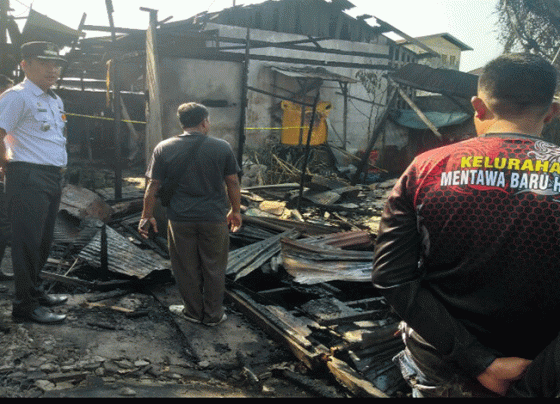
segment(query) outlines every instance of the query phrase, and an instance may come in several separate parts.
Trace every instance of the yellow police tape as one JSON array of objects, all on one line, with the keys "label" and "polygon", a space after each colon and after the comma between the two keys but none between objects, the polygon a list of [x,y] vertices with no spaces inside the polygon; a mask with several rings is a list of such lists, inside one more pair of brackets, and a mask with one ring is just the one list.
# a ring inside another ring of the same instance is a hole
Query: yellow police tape
[{"label": "yellow police tape", "polygon": [[[297,126],[293,127],[265,127],[245,128],[245,130],[271,130],[294,129],[308,129],[310,126]],[[110,121],[114,121],[116,119],[112,118],[99,116],[94,116],[72,113],[66,113],[67,116],[73,116],[92,119],[106,120]],[[142,124],[146,124],[148,123],[143,121],[127,120],[122,120],[122,122],[131,123]]]},{"label": "yellow police tape", "polygon": [[[67,116],[74,116],[79,117],[92,119],[105,120],[114,121],[114,118],[105,117],[99,116],[94,116],[86,115],[71,113],[66,113]],[[145,124],[147,123],[142,121],[126,120],[122,120],[122,122],[133,123],[141,124]]]}]

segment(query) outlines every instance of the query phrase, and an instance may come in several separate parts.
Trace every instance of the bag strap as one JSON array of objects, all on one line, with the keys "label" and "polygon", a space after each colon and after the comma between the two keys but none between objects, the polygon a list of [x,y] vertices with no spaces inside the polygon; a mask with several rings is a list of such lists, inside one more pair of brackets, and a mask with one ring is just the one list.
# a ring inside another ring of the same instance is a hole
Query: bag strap
[{"label": "bag strap", "polygon": [[[169,164],[169,166],[176,166],[174,165],[180,166],[184,163],[190,163],[194,159],[187,161],[189,157],[193,157],[202,144],[206,139],[206,135],[199,135],[200,139],[192,147],[188,148],[186,153],[180,154],[173,159]],[[170,180],[179,181],[180,177],[185,173],[178,172],[177,168],[175,171],[176,176],[169,176]],[[183,157],[179,165],[178,163],[180,157]]]}]

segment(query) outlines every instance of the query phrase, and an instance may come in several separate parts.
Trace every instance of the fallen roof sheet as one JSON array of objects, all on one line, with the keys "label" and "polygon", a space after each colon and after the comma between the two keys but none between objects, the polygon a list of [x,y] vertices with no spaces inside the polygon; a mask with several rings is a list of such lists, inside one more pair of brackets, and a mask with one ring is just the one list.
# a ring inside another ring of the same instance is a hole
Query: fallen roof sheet
[{"label": "fallen roof sheet", "polygon": [[197,21],[244,27],[269,31],[293,33],[321,38],[327,38],[366,42],[378,39],[378,35],[384,30],[379,27],[373,27],[361,19],[355,18],[341,11],[350,7],[346,5],[341,6],[340,2],[329,2],[322,0],[299,0],[277,1],[269,0],[258,4],[238,6],[229,8],[213,13],[203,13],[191,18]]},{"label": "fallen roof sheet", "polygon": [[281,252],[282,264],[285,269],[293,278],[296,283],[309,285],[332,281],[371,282],[372,263],[373,255],[372,251],[361,251],[344,249],[339,246],[360,245],[367,245],[371,240],[366,232],[342,232],[334,235],[295,240],[281,239],[282,247]]},{"label": "fallen roof sheet", "polygon": [[[428,119],[431,122],[438,128],[449,126],[458,125],[463,123],[472,118],[472,115],[460,112],[451,112],[449,113],[433,111],[424,112],[424,114]],[[391,116],[391,120],[402,126],[413,129],[429,129],[427,124],[419,118],[417,112],[410,110],[400,110],[393,116]]]},{"label": "fallen roof sheet", "polygon": [[469,99],[477,94],[478,76],[471,74],[448,69],[435,69],[428,66],[413,63],[409,63],[397,71],[390,74],[391,79],[400,84],[421,90],[452,96]]},{"label": "fallen roof sheet", "polygon": [[[109,271],[137,278],[142,279],[154,271],[159,270],[165,270],[170,268],[169,261],[159,257],[137,247],[126,238],[108,226],[105,226],[107,239],[106,246],[107,268]],[[102,239],[103,227],[82,250],[79,254],[79,258],[83,259],[93,266],[98,267],[102,267],[104,255]]]},{"label": "fallen roof sheet", "polygon": [[320,67],[313,68],[311,67],[297,68],[299,67],[282,67],[270,66],[271,69],[280,73],[286,76],[298,78],[308,78],[321,79],[325,81],[333,81],[347,83],[357,83],[358,80],[330,72],[324,68]]}]

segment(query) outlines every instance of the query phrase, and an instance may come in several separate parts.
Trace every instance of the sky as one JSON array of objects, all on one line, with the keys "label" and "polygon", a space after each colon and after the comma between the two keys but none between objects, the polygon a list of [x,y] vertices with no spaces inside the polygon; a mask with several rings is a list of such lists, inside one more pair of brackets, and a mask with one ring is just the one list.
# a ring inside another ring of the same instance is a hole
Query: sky
[{"label": "sky", "polygon": [[[388,23],[410,36],[416,37],[447,32],[474,49],[462,53],[460,71],[468,71],[481,67],[487,62],[501,53],[502,48],[497,38],[495,8],[499,0],[350,0],[356,7],[346,12],[354,17],[365,14],[372,15]],[[149,22],[149,12],[140,11],[140,7],[158,10],[158,21],[172,17],[169,22],[184,20],[204,11],[215,12],[231,6],[235,3],[241,5],[260,3],[266,0],[112,0],[114,12],[113,20],[116,27],[146,29]],[[23,19],[27,16],[30,6],[36,11],[72,28],[77,28],[84,12],[86,16],[85,24],[108,26],[109,22],[104,0],[10,0],[10,5],[13,10],[12,15]],[[375,20],[371,19],[367,21],[373,25]],[[88,35],[101,35],[89,33]]]}]

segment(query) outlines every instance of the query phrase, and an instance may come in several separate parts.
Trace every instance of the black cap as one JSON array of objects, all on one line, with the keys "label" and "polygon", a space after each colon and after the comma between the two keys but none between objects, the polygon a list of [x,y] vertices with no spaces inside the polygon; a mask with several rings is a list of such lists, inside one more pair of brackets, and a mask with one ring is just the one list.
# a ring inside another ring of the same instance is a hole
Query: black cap
[{"label": "black cap", "polygon": [[66,63],[66,60],[59,55],[59,51],[58,47],[54,43],[42,41],[35,41],[23,44],[21,47],[22,59],[28,59],[35,58],[45,60],[54,60],[59,62]]}]

